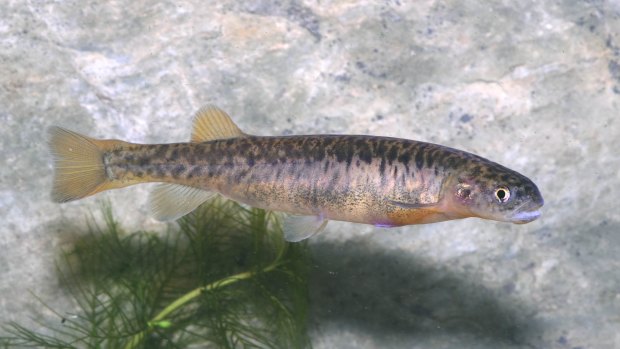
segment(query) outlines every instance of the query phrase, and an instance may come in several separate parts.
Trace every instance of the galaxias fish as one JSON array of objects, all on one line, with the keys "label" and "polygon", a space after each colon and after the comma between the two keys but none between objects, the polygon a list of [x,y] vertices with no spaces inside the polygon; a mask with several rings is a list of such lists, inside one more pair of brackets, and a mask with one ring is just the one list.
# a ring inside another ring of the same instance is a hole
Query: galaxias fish
[{"label": "galaxias fish", "polygon": [[160,220],[174,220],[190,212],[217,193],[233,200],[264,209],[287,212],[283,227],[287,241],[299,241],[311,236],[324,228],[329,219],[389,227],[436,222],[471,217],[518,223],[527,223],[539,217],[543,199],[536,185],[528,178],[503,166],[467,152],[435,144],[403,139],[360,135],[308,135],[267,137],[244,134],[226,113],[215,107],[209,106],[197,111],[190,143],[144,145],[115,140],[96,140],[59,127],[50,127],[50,147],[55,160],[55,175],[52,197],[55,202],[68,202],[106,190],[147,182],[164,182],[151,193],[150,204],[154,217]]}]

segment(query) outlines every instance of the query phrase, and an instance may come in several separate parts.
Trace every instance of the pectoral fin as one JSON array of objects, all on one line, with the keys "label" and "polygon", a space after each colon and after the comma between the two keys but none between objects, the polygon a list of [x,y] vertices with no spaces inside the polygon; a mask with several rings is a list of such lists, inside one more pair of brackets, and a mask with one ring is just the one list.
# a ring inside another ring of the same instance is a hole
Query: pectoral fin
[{"label": "pectoral fin", "polygon": [[309,216],[287,215],[283,221],[283,231],[285,240],[292,242],[296,242],[304,240],[322,231],[329,221],[317,216]]},{"label": "pectoral fin", "polygon": [[213,197],[215,193],[192,187],[182,185],[165,183],[157,185],[150,196],[149,203],[152,216],[156,219],[162,221],[168,221],[175,220],[189,213],[195,209],[201,204]]}]

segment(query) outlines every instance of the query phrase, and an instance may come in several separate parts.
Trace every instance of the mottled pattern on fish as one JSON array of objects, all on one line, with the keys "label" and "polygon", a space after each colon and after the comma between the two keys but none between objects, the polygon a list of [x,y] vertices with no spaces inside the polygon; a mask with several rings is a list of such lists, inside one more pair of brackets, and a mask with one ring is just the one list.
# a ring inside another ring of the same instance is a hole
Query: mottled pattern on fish
[{"label": "mottled pattern on fish", "polygon": [[114,140],[96,140],[64,129],[52,127],[50,131],[50,147],[55,159],[55,177],[52,198],[59,202],[76,200],[102,191],[145,182],[169,182],[155,189],[150,201],[154,216],[163,220],[175,219],[189,212],[216,193],[255,207],[307,216],[311,219],[284,220],[285,236],[291,241],[299,241],[321,230],[329,219],[389,226],[425,223],[468,217],[476,217],[524,224],[537,218],[543,199],[534,183],[523,175],[476,155],[444,146],[410,140],[382,137],[350,135],[322,135],[267,137],[247,135],[236,126],[227,114],[215,107],[206,107],[197,112],[190,143],[143,145]]},{"label": "mottled pattern on fish", "polygon": [[[470,175],[492,181],[500,180],[510,185],[523,181],[523,176],[498,171],[504,167],[469,153],[446,147],[428,143],[384,137],[345,135],[316,135],[312,136],[262,137],[251,136],[199,143],[186,143],[151,145],[136,145],[118,149],[105,153],[104,160],[109,177],[117,180],[167,182],[175,183],[217,191],[235,200],[266,209],[320,216],[330,219],[385,225],[403,225],[425,220],[426,215],[423,210],[413,215],[390,201],[426,206],[439,202],[443,181],[453,172],[467,169]],[[526,195],[535,189],[526,185],[518,195]]]}]

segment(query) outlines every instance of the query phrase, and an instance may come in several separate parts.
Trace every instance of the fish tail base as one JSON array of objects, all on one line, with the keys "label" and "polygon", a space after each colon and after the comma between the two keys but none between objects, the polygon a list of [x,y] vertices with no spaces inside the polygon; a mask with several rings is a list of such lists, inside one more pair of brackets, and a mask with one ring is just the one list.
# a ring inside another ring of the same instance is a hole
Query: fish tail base
[{"label": "fish tail base", "polygon": [[107,176],[103,157],[104,151],[114,146],[114,142],[124,143],[120,141],[106,140],[96,140],[66,129],[54,126],[49,128],[49,147],[54,159],[54,181],[51,196],[54,202],[67,202],[83,198],[105,190],[117,187]]}]

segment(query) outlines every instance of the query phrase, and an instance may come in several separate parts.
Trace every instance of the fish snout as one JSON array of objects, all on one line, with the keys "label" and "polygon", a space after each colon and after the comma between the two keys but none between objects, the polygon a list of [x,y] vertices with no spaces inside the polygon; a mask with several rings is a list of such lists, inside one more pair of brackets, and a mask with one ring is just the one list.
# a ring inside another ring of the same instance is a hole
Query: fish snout
[{"label": "fish snout", "polygon": [[540,208],[544,205],[544,200],[540,194],[534,198],[529,204],[519,208],[511,218],[511,221],[516,224],[523,224],[528,223],[535,220],[541,216]]}]

